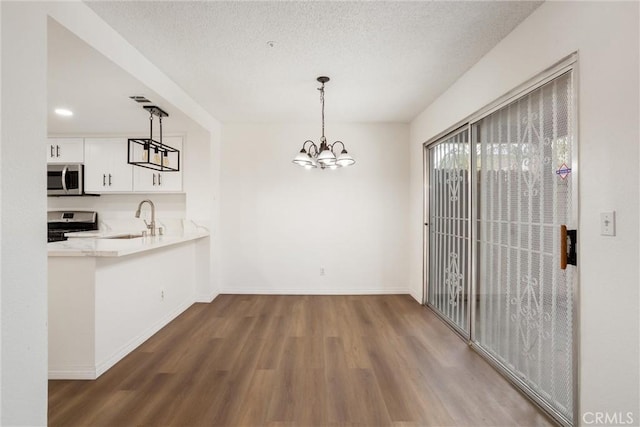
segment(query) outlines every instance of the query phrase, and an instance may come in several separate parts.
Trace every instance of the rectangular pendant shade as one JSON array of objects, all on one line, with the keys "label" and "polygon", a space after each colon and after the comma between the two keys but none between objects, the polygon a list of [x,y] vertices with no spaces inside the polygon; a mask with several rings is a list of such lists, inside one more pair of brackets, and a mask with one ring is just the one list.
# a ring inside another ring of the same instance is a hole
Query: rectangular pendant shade
[{"label": "rectangular pendant shade", "polygon": [[180,170],[180,154],[179,150],[162,143],[149,138],[130,138],[128,141],[128,163],[137,166],[159,171],[172,172],[176,172]]}]

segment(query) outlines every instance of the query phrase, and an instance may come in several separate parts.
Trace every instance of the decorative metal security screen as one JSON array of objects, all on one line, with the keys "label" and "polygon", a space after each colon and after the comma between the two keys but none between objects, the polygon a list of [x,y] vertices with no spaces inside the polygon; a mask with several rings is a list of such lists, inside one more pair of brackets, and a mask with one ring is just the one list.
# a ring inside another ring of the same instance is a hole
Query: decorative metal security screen
[{"label": "decorative metal security screen", "polygon": [[573,280],[574,268],[560,269],[560,225],[573,222],[572,185],[573,104],[573,87],[572,72],[567,72],[541,87],[473,124],[472,130],[476,152],[476,165],[479,174],[477,204],[477,303],[475,317],[474,341],[515,377],[520,379],[534,396],[571,424],[573,416]]},{"label": "decorative metal security screen", "polygon": [[464,335],[469,336],[469,286],[470,282],[469,265],[469,240],[470,233],[469,210],[469,174],[470,166],[469,131],[467,129],[448,137],[429,148],[429,183],[430,187],[429,206],[429,254],[428,303],[461,331]]}]

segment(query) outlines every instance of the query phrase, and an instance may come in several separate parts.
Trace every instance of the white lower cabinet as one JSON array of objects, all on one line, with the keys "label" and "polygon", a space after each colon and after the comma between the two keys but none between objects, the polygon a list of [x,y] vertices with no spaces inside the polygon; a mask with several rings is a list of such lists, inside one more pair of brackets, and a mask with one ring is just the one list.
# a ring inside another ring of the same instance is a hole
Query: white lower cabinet
[{"label": "white lower cabinet", "polygon": [[48,362],[50,379],[96,379],[186,309],[194,302],[200,264],[196,255],[199,242],[192,240],[133,254],[118,256],[48,256]]},{"label": "white lower cabinet", "polygon": [[132,167],[127,161],[128,147],[126,138],[85,138],[85,192],[98,194],[102,193],[121,192],[129,192],[133,191],[133,174]]},{"label": "white lower cabinet", "polygon": [[[133,191],[138,192],[182,192],[182,168],[180,164],[179,171],[169,172],[163,172],[142,167],[133,167]],[[163,142],[172,147],[178,149],[182,153],[182,137],[164,137]],[[174,167],[177,165],[168,165]]]}]

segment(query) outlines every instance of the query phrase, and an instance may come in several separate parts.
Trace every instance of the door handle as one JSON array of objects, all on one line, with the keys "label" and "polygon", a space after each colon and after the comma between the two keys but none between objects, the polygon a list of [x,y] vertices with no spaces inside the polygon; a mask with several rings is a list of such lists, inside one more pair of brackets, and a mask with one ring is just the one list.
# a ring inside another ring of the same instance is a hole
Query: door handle
[{"label": "door handle", "polygon": [[154,173],[152,174],[153,186],[156,186],[156,174]]},{"label": "door handle", "polygon": [[565,270],[568,265],[577,265],[577,253],[576,249],[577,241],[577,230],[568,230],[566,225],[561,225],[560,230],[560,269]]},{"label": "door handle", "polygon": [[113,185],[112,184],[112,175],[110,174],[107,176],[109,177],[108,182],[109,186]]},{"label": "door handle", "polygon": [[60,146],[58,145],[56,145],[56,157],[60,157]]},{"label": "door handle", "polygon": [[160,187],[161,183],[161,175],[162,174],[158,173],[158,184]]},{"label": "door handle", "polygon": [[64,166],[63,170],[62,171],[61,177],[63,190],[66,192],[64,193],[68,193],[68,189],[66,183],[66,177],[68,169],[68,166]]},{"label": "door handle", "polygon": [[52,145],[50,145],[50,157],[53,158],[54,156],[54,146]]},{"label": "door handle", "polygon": [[103,187],[106,186],[106,174],[103,174]]}]

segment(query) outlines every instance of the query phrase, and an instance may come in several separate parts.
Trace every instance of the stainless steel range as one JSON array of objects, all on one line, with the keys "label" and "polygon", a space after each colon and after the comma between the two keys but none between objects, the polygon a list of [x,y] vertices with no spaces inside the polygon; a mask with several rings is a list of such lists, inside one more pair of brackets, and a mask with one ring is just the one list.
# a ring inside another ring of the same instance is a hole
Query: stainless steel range
[{"label": "stainless steel range", "polygon": [[98,230],[98,216],[97,212],[91,211],[48,211],[47,219],[48,225],[48,242],[53,242],[67,240],[64,234],[69,232]]}]

